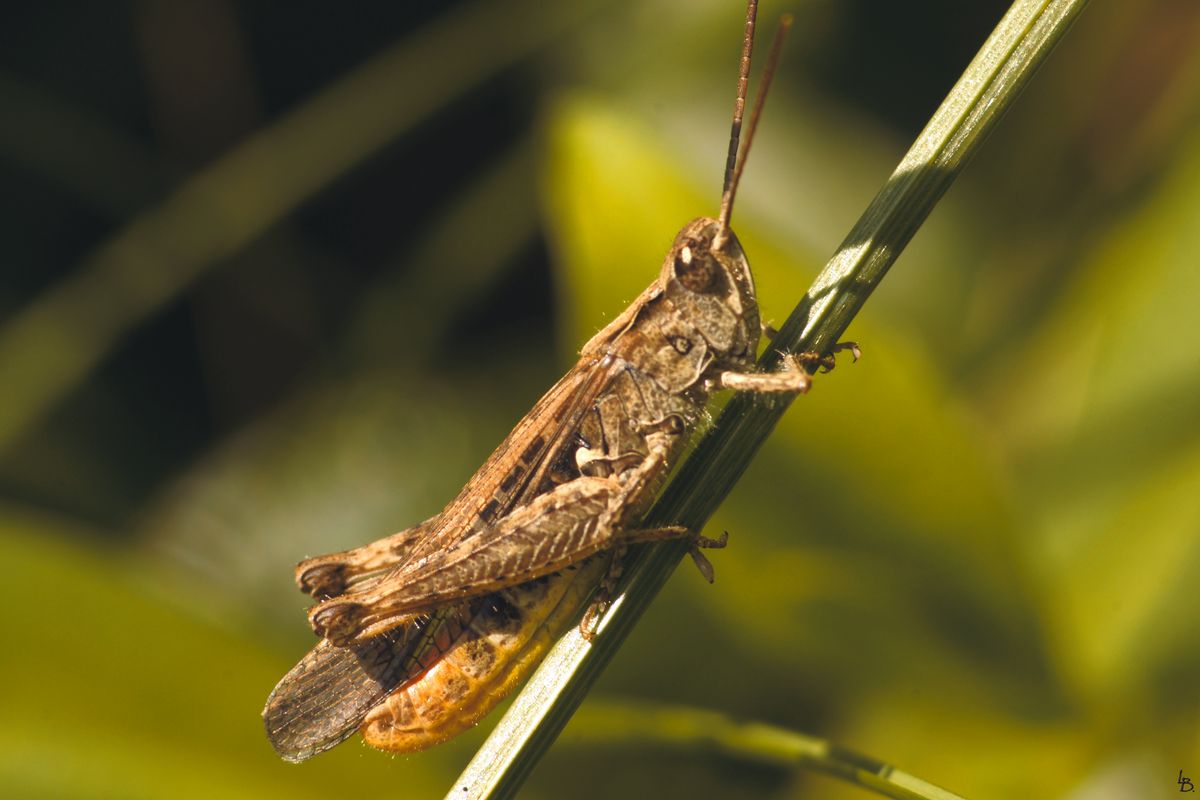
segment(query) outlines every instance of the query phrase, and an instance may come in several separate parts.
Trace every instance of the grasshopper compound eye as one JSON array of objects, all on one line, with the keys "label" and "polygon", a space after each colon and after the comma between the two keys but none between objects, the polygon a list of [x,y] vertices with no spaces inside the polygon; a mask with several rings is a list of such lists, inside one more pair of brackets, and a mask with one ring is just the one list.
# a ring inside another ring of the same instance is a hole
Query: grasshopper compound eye
[{"label": "grasshopper compound eye", "polygon": [[717,278],[720,272],[720,268],[711,252],[709,243],[689,238],[678,248],[673,265],[673,277],[689,290],[698,293],[710,293],[719,288]]}]

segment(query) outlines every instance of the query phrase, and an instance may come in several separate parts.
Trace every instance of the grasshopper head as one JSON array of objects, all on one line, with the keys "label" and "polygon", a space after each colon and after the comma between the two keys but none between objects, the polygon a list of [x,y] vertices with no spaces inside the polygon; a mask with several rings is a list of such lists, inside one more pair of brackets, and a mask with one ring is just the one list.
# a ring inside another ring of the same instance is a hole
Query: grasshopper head
[{"label": "grasshopper head", "polygon": [[715,218],[699,218],[689,223],[680,231],[664,263],[660,281],[669,302],[681,311],[707,342],[714,355],[753,360],[759,342],[760,326],[752,273],[744,253],[735,235],[727,229],[721,242],[717,242],[720,225]]},{"label": "grasshopper head", "polygon": [[696,218],[680,231],[666,260],[659,282],[667,299],[707,342],[717,366],[743,367],[753,363],[761,333],[761,328],[752,275],[745,254],[730,227],[734,201],[770,82],[777,68],[783,40],[792,23],[790,14],[781,18],[750,118],[745,141],[740,141],[749,78],[757,5],[757,0],[749,0],[737,92],[723,182],[719,218]]}]

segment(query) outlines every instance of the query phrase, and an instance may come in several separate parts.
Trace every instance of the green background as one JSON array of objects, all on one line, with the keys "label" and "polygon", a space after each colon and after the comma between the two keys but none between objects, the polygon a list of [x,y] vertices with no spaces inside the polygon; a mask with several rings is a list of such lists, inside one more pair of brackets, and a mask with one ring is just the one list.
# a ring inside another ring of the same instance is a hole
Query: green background
[{"label": "green background", "polygon": [[[350,742],[299,767],[277,760],[258,716],[269,689],[312,642],[290,568],[301,557],[360,544],[435,514],[592,333],[648,283],[681,224],[716,210],[741,29],[739,2],[525,3],[449,4],[187,3],[43,4],[0,11],[0,200],[0,565],[6,641],[0,648],[0,790],[17,797],[441,796],[494,721],[424,755],[389,757]],[[1197,705],[1200,661],[1200,375],[1194,303],[1200,296],[1200,8],[1181,0],[1092,4],[904,254],[849,331],[865,350],[800,398],[709,528],[732,533],[710,588],[689,567],[675,576],[528,785],[527,796],[862,797],[862,789],[709,753],[678,741],[636,741],[611,724],[613,706],[650,718],[662,704],[710,709],[826,737],[969,797],[1154,797],[1177,793],[1179,773],[1200,779]],[[1003,12],[1004,3],[863,3],[764,4],[761,31],[786,9],[798,20],[744,179],[734,222],[754,266],[765,319],[781,322]]]}]

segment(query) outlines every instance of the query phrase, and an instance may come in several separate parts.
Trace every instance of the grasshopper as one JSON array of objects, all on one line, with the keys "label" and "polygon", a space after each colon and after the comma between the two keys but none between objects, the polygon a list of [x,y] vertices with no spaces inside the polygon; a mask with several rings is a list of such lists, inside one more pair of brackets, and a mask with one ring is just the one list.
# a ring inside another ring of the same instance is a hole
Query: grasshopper
[{"label": "grasshopper", "polygon": [[583,346],[577,364],[538,401],[443,511],[423,523],[357,549],[305,560],[295,569],[298,586],[317,601],[309,613],[310,625],[322,641],[278,683],[263,712],[269,738],[283,759],[301,761],[330,748],[360,729],[368,745],[399,752],[420,750],[446,740],[478,722],[537,663],[553,638],[584,607],[593,586],[612,583],[625,548],[632,543],[686,537],[703,576],[711,582],[713,569],[699,549],[725,545],[679,526],[644,528],[637,524],[703,417],[709,394],[719,390],[803,394],[810,386],[809,368],[833,368],[832,356],[789,354],[775,373],[754,372],[754,361],[763,332],[751,269],[729,224],[736,188],[782,39],[777,36],[739,159],[738,150],[753,39],[757,0],[749,0],[739,82],[720,215],[692,220],[677,235],[654,282],[628,308]]}]

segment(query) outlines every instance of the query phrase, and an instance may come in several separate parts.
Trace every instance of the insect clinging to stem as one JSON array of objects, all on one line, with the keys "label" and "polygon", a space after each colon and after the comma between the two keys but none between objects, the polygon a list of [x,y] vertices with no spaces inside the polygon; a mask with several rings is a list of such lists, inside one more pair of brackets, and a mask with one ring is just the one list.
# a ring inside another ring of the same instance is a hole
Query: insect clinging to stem
[{"label": "insect clinging to stem", "polygon": [[643,527],[638,524],[703,416],[709,395],[720,390],[796,394],[809,390],[811,368],[832,369],[833,357],[807,353],[786,355],[778,372],[755,372],[754,363],[763,332],[750,266],[730,223],[736,191],[789,20],[781,22],[740,149],[757,2],[749,0],[737,93],[719,215],[692,220],[679,231],[655,281],[624,311],[583,346],[578,362],[539,400],[441,513],[415,526],[356,549],[305,560],[295,569],[299,587],[316,600],[308,620],[321,641],[275,686],[263,713],[270,742],[284,759],[297,762],[329,749],[360,729],[367,744],[391,751],[415,751],[443,742],[476,723],[539,661],[556,632],[576,618],[596,585],[615,574],[628,544],[684,537],[702,574],[711,581],[712,568],[700,549],[725,545],[679,526]]}]

